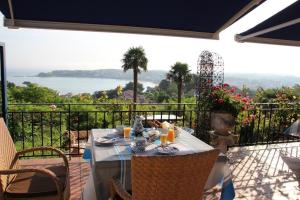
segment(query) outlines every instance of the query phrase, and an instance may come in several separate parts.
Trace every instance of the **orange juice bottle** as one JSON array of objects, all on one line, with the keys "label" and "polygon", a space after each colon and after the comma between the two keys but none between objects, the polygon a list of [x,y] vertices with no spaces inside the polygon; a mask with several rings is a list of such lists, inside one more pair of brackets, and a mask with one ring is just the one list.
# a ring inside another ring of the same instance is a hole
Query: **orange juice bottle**
[{"label": "orange juice bottle", "polygon": [[170,128],[168,131],[168,141],[170,142],[174,142],[175,140],[175,134],[174,129]]}]

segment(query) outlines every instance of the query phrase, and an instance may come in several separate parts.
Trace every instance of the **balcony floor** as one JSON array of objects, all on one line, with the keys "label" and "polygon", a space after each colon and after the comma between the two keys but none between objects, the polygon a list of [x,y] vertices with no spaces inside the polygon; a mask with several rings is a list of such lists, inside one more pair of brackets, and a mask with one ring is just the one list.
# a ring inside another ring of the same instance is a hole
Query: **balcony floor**
[{"label": "balcony floor", "polygon": [[279,154],[282,151],[287,152],[295,157],[299,157],[300,151],[300,143],[289,143],[287,144],[263,145],[239,148],[232,148],[229,153],[229,156],[231,160],[231,168],[233,173],[234,179],[233,178],[237,199],[278,199],[282,200],[289,199],[300,199],[299,183],[295,176],[281,158]]},{"label": "balcony floor", "polygon": [[[263,200],[276,199],[285,200],[300,199],[299,182],[293,174],[283,162],[278,153],[282,150],[289,152],[294,156],[299,156],[300,152],[300,143],[290,143],[288,144],[266,145],[262,145],[247,147],[239,147],[231,148],[228,153],[230,160],[231,169],[233,174],[233,179],[236,195],[236,199],[258,199]],[[90,173],[89,164],[84,161],[80,158],[72,158],[70,162],[71,188],[71,200],[85,199],[92,200],[94,199],[94,192],[90,186],[84,187],[87,182],[88,186],[91,182],[87,181]],[[206,192],[204,199],[210,200],[219,198],[220,193],[218,188],[214,188],[213,190]],[[37,160],[23,160],[22,164],[26,166],[35,165]],[[47,165],[58,161],[55,159],[43,159],[43,165]]]},{"label": "balcony floor", "polygon": [[[236,195],[235,199],[260,200],[269,200],[273,199],[288,200],[293,200],[300,199],[300,192],[299,183],[295,176],[288,167],[282,160],[279,154],[280,151],[289,152],[291,155],[299,157],[300,151],[300,143],[287,143],[283,144],[250,146],[248,147],[239,147],[231,148],[228,153],[230,160],[230,167],[232,171],[234,184]],[[218,199],[219,193],[216,195],[216,191],[209,191],[206,195],[206,200]]]}]

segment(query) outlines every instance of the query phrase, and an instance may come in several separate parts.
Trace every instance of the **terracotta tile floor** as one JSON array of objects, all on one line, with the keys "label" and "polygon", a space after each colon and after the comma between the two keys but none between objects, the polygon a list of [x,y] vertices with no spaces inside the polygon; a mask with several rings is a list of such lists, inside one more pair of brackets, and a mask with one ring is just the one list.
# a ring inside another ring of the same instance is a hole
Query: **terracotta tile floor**
[{"label": "terracotta tile floor", "polygon": [[[230,165],[233,175],[233,179],[236,195],[236,199],[244,199],[248,200],[252,199],[267,200],[273,199],[283,200],[287,199],[289,200],[300,199],[300,192],[299,183],[294,174],[290,171],[285,163],[281,159],[279,153],[280,151],[284,151],[288,152],[294,156],[300,157],[300,143],[288,143],[290,144],[267,145],[263,145],[247,147],[231,148],[228,153],[230,160]],[[70,161],[71,189],[71,200],[87,199],[82,197],[83,189],[90,172],[89,164],[80,158],[72,158]],[[220,192],[219,188],[216,188],[206,193],[204,199],[210,200],[219,199]],[[42,160],[29,159],[31,160],[23,160],[22,164],[26,166],[36,165],[36,163]],[[56,159],[44,159],[42,165],[48,165],[59,161]]]}]

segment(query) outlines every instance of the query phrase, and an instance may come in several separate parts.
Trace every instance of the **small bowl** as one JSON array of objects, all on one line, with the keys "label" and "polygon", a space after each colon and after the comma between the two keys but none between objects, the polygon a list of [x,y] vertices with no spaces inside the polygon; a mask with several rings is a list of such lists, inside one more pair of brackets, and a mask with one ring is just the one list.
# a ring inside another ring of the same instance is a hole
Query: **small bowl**
[{"label": "small bowl", "polygon": [[151,130],[148,132],[148,136],[150,141],[154,141],[159,138],[160,134],[161,133],[157,130]]}]

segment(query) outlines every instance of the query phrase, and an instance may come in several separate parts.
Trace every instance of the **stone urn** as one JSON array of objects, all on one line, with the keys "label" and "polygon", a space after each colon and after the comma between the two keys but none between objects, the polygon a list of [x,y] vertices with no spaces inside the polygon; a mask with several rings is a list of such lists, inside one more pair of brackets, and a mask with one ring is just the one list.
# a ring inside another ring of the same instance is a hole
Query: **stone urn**
[{"label": "stone urn", "polygon": [[212,112],[211,115],[211,127],[215,132],[215,134],[226,136],[230,135],[230,131],[234,128],[235,122],[235,118],[231,113],[223,112]]}]

